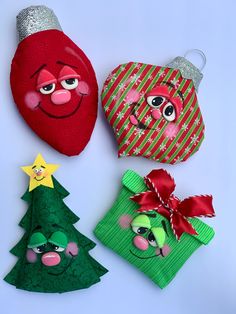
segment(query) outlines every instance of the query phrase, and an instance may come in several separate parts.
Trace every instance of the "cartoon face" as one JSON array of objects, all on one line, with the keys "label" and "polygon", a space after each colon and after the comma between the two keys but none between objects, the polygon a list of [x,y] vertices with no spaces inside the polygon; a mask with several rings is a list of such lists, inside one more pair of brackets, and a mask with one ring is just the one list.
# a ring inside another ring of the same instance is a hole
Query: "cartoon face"
[{"label": "cartoon face", "polygon": [[[41,232],[35,231],[31,236],[28,243],[28,248],[26,256],[28,263],[34,263],[39,262],[43,264],[43,265],[47,267],[56,266],[62,264],[62,269],[60,266],[59,272],[51,273],[49,270],[48,274],[58,275],[63,274],[73,261],[73,260],[78,254],[78,245],[74,242],[68,242],[68,239],[65,233],[61,231],[56,231],[51,234],[48,238]],[[38,225],[36,229],[40,229]]]},{"label": "cartoon face", "polygon": [[32,175],[34,179],[34,180],[39,181],[41,181],[46,178],[47,174],[45,171],[45,167],[42,165],[34,165],[32,168],[33,175]]},{"label": "cartoon face", "polygon": [[53,183],[51,175],[53,174],[58,167],[58,165],[51,164],[47,164],[41,154],[38,154],[33,164],[33,165],[21,167],[23,171],[27,173],[30,177],[29,191],[31,191],[35,188],[41,185],[51,187],[53,187]]},{"label": "cartoon face", "polygon": [[57,61],[58,64],[62,66],[57,78],[50,72],[45,69],[46,65],[42,65],[35,71],[31,77],[37,76],[36,91],[31,91],[25,95],[25,99],[26,105],[33,110],[40,110],[46,115],[50,118],[59,119],[63,119],[68,118],[76,113],[82,103],[83,97],[89,95],[89,88],[86,82],[81,81],[80,75],[76,72],[77,67],[67,65],[60,61]]},{"label": "cartoon face", "polygon": [[170,248],[167,243],[168,242],[169,234],[167,228],[167,224],[164,218],[162,220],[162,217],[154,212],[149,213],[141,214],[132,219],[130,216],[121,216],[119,223],[122,229],[131,229],[133,235],[130,239],[130,245],[129,252],[134,256],[139,259],[149,259],[159,257],[163,257],[167,256],[170,252]]},{"label": "cartoon face", "polygon": [[166,67],[162,67],[133,62],[120,65],[110,74],[105,82],[102,93],[102,103],[105,113],[107,119],[114,131],[119,146],[118,156],[141,156],[161,162],[174,164],[186,160],[194,153],[198,150],[204,138],[204,125],[201,113],[199,108],[195,89],[192,80],[183,77],[180,70]]},{"label": "cartoon face", "polygon": [[147,122],[147,116],[152,117],[153,121],[149,121],[154,123],[161,119],[165,119],[166,122],[175,122],[179,117],[183,107],[183,97],[181,92],[179,90],[179,96],[175,97],[172,97],[169,91],[167,86],[162,85],[154,88],[149,92],[145,96],[144,101],[148,107],[147,115],[144,117],[143,122],[139,118],[137,114],[140,105],[139,101],[131,103],[133,107],[130,117],[130,122],[137,128],[147,130],[156,130],[155,126],[151,127],[147,125],[146,120]]},{"label": "cartoon face", "polygon": [[20,112],[29,125],[40,137],[62,153],[69,155],[76,155],[85,147],[91,135],[96,118],[97,108],[97,87],[96,78],[91,64],[85,55],[63,32],[55,30],[48,30],[50,31],[39,32],[24,39],[19,45],[12,62],[11,77],[11,85],[14,98]]}]

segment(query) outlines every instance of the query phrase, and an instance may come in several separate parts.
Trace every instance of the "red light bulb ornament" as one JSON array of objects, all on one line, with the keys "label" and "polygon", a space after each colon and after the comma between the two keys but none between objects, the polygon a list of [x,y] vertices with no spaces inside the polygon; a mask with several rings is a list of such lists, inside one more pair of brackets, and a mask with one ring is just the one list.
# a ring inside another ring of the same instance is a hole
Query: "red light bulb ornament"
[{"label": "red light bulb ornament", "polygon": [[66,155],[71,156],[80,154],[87,144],[90,139],[95,123],[97,115],[98,91],[97,82],[93,68],[89,60],[81,49],[67,36],[63,32],[57,18],[52,10],[44,6],[30,6],[20,12],[17,18],[17,28],[19,35],[19,44],[12,62],[10,78],[11,82],[11,87],[14,99],[19,111],[27,123],[36,134],[55,149]]}]

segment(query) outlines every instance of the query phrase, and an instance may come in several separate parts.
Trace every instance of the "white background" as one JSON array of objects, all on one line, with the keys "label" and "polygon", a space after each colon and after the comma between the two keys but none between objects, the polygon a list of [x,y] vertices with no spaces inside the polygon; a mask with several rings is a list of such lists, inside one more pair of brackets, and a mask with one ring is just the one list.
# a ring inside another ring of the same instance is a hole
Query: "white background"
[{"label": "white background", "polygon": [[71,37],[85,52],[91,60],[95,69],[100,88],[109,72],[120,63],[132,61],[163,65],[192,48],[202,49],[207,57],[207,64],[204,70],[204,77],[199,89],[198,97],[206,125],[206,137],[199,152],[186,162],[175,166],[162,165],[142,158],[125,158],[118,160],[116,143],[99,104],[99,113],[95,129],[90,143],[80,156],[71,158],[61,155],[39,139],[29,128],[20,116],[13,102],[9,84],[10,63],[17,45],[17,38],[15,26],[15,17],[20,10],[30,5],[41,3],[30,1],[5,1],[1,2],[0,21],[0,164],[1,173],[0,216],[1,243],[0,250],[0,277],[4,277],[16,262],[16,258],[9,253],[9,249],[22,237],[23,230],[17,225],[28,207],[20,198],[27,186],[28,178],[18,167],[31,164],[38,152],[42,153],[47,162],[61,164],[55,176],[71,193],[66,201],[69,206],[81,219],[76,228],[95,241],[92,231],[98,221],[110,207],[117,195],[120,185],[121,176],[126,169],[131,168],[144,175],[156,167],[164,167],[174,176],[177,184],[176,194],[182,197],[204,193],[213,193],[217,218],[205,220],[215,228],[216,236],[209,246],[200,248],[185,265],[171,284],[162,291],[140,272],[98,242],[97,247],[90,253],[100,262],[109,269],[109,273],[102,277],[102,282],[88,289],[64,294],[48,294],[32,293],[16,289],[2,280],[0,282],[0,306],[2,314],[25,313],[55,313],[60,314],[77,312],[82,314],[99,313],[108,314],[134,313],[215,314],[232,314],[236,312],[236,293],[235,206],[235,127],[236,103],[234,95],[235,91],[236,51],[235,39],[236,25],[236,1],[203,1],[175,0],[163,1],[129,1],[125,0],[113,1],[41,1],[54,10],[59,19],[65,33]]}]

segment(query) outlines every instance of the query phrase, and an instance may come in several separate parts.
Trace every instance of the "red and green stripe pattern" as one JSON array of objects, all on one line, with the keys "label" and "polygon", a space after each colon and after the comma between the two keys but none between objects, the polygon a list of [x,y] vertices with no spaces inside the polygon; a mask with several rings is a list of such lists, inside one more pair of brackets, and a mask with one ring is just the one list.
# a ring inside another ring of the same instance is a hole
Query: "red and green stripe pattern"
[{"label": "red and green stripe pattern", "polygon": [[[186,160],[194,153],[198,150],[204,138],[204,124],[198,103],[196,93],[192,81],[188,79],[183,78],[179,70],[165,67],[154,66],[141,63],[130,62],[119,66],[111,72],[104,84],[102,92],[102,105],[107,119],[114,131],[119,147],[118,156],[141,156],[164,163],[174,164]],[[163,117],[157,120],[153,119],[151,115],[152,108],[147,104],[145,95],[156,86],[166,84],[166,82],[175,87],[168,86],[169,92],[171,96],[176,97],[181,92],[184,98],[183,109],[175,124],[178,129],[177,133],[171,137],[165,132],[169,124]],[[138,128],[131,123],[129,119],[133,108],[135,108],[135,116],[150,129],[143,130]],[[130,91],[134,91],[138,92],[140,96],[137,105],[133,105],[128,102],[127,97]]]}]

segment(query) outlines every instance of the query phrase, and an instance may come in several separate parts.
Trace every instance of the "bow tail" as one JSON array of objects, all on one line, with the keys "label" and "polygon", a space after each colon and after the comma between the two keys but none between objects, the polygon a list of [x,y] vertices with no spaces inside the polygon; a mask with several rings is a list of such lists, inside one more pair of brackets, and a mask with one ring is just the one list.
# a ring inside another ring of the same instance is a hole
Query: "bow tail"
[{"label": "bow tail", "polygon": [[196,235],[198,234],[191,224],[184,216],[177,212],[173,212],[170,217],[170,221],[171,227],[177,239],[178,240],[179,240],[184,232],[185,232],[191,235]]}]

